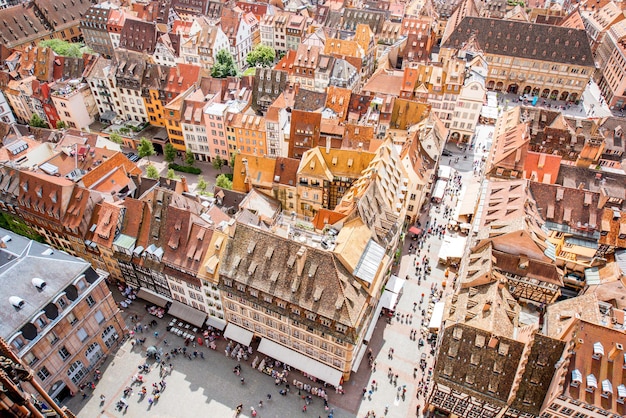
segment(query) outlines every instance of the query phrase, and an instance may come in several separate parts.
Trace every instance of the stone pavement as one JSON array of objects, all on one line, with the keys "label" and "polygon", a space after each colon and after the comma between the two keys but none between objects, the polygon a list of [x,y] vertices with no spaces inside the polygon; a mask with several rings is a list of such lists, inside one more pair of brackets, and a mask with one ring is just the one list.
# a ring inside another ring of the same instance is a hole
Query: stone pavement
[{"label": "stone pavement", "polygon": [[[167,386],[159,400],[150,407],[148,403],[149,395],[142,399],[139,395],[142,386],[133,386],[133,393],[129,399],[129,406],[126,412],[118,412],[114,405],[119,401],[126,386],[131,386],[131,381],[139,365],[145,362],[145,349],[152,345],[168,350],[173,347],[184,346],[183,339],[165,331],[169,317],[158,320],[158,326],[136,336],[146,338],[145,345],[132,347],[130,340],[124,342],[116,353],[109,356],[101,367],[102,379],[97,383],[94,391],[86,390],[88,397],[84,400],[78,395],[64,402],[78,417],[177,417],[235,417],[235,406],[241,403],[245,406],[240,417],[251,417],[250,407],[257,408],[257,418],[276,417],[289,417],[301,414],[304,402],[293,389],[288,396],[281,396],[271,377],[251,368],[249,364],[251,360],[242,363],[242,373],[239,377],[232,372],[238,361],[224,356],[225,341],[221,340],[216,352],[201,345],[195,349],[203,352],[205,359],[189,360],[180,355],[171,360],[173,372],[165,378]],[[343,408],[343,397],[333,392],[328,396],[336,418],[355,417],[354,412],[349,412]],[[144,324],[155,318],[146,313],[143,301],[138,300],[123,313],[126,318],[135,313],[139,315],[139,322]],[[314,397],[306,414],[327,417],[321,398]],[[145,384],[150,395],[152,384],[160,381],[158,366],[145,375]],[[289,378],[299,378],[302,382],[302,376],[292,372]],[[101,405],[100,394],[106,395],[106,401]],[[258,408],[259,400],[264,401],[264,407]],[[273,398],[268,402],[265,396],[269,393]],[[241,386],[240,377],[245,377],[245,384]],[[156,329],[160,333],[157,339],[153,334]],[[113,290],[114,295],[118,300],[119,292]],[[90,382],[92,374],[84,380]],[[164,346],[164,339],[168,341],[168,346]],[[127,325],[133,325],[128,318]]]},{"label": "stone pavement", "polygon": [[[422,251],[408,251],[411,245],[416,246],[417,242],[410,239],[405,239],[400,264],[395,269],[395,273],[401,278],[408,278],[396,307],[397,316],[388,323],[386,318],[380,318],[375,335],[382,330],[382,339],[373,338],[370,344],[376,358],[376,368],[366,386],[369,392],[373,380],[377,382],[377,389],[364,397],[358,413],[358,417],[365,417],[369,411],[374,411],[377,417],[384,416],[385,405],[389,408],[386,418],[417,416],[417,405],[424,413],[425,390],[418,399],[417,395],[419,382],[423,379],[427,380],[428,369],[423,374],[419,368],[419,362],[422,354],[426,354],[428,368],[433,367],[435,358],[430,355],[431,347],[427,342],[421,349],[418,344],[422,320],[421,309],[413,310],[413,303],[420,301],[422,293],[426,295],[422,308],[427,309],[428,296],[431,292],[431,286],[436,285],[436,289],[442,290],[442,282],[446,280],[449,284],[444,291],[444,297],[453,291],[453,273],[446,279],[445,274],[446,266],[438,265],[438,256],[442,240],[432,235],[425,239]],[[472,183],[481,181],[481,177],[473,174],[473,161],[480,161],[489,151],[492,138],[493,126],[479,126],[476,132],[474,149],[464,151],[454,144],[448,144],[447,148],[453,155],[442,160],[443,165],[451,162],[453,167],[462,178],[462,189]],[[433,205],[423,212],[419,220],[424,227],[429,220],[431,225],[435,220],[439,225],[447,225],[442,208],[447,204],[451,207],[462,203],[448,193],[441,205]],[[425,256],[430,260],[431,272],[426,279],[418,283],[415,266],[417,257],[419,262]],[[389,367],[398,377],[397,384],[392,384],[387,377]],[[415,341],[410,339],[411,329],[419,330]],[[401,397],[402,389],[406,385],[406,398]],[[390,347],[395,350],[391,359],[388,355]],[[417,376],[413,375],[415,367],[418,367]],[[485,145],[485,153],[481,150]],[[404,321],[400,315],[405,315]],[[367,364],[367,358],[362,362]]]}]

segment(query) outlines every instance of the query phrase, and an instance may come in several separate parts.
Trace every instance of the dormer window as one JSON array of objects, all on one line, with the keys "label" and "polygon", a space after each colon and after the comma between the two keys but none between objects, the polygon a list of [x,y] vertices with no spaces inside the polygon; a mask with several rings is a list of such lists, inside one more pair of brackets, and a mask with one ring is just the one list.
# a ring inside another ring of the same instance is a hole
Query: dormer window
[{"label": "dormer window", "polygon": [[602,397],[607,398],[613,395],[613,389],[611,381],[608,379],[606,379],[602,381]]},{"label": "dormer window", "polygon": [[598,387],[597,385],[597,381],[596,377],[592,374],[591,374],[586,377],[586,382],[587,386],[586,390],[590,392],[593,392]]},{"label": "dormer window", "polygon": [[582,373],[577,369],[576,369],[572,371],[572,375],[571,386],[574,387],[578,387],[581,383],[582,385]]},{"label": "dormer window", "polygon": [[603,346],[600,342],[596,342],[593,346],[593,354],[592,358],[598,360],[602,358],[603,355],[604,357],[604,350]]}]

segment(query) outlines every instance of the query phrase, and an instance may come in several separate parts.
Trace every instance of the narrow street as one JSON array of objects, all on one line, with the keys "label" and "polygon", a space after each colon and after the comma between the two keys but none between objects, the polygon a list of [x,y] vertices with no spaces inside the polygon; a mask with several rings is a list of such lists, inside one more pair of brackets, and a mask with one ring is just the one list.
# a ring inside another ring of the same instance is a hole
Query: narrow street
[{"label": "narrow street", "polygon": [[[464,196],[470,185],[480,183],[482,178],[480,164],[489,151],[491,144],[494,127],[481,125],[477,128],[474,148],[466,151],[451,143],[446,148],[453,155],[442,158],[441,165],[453,167],[452,176],[443,201],[438,204],[432,203],[425,209],[419,222],[423,231],[421,240],[414,240],[409,232],[404,240],[400,262],[396,271],[399,278],[407,279],[397,304],[394,317],[389,324],[379,320],[378,327],[385,326],[380,349],[374,352],[376,366],[366,387],[367,391],[359,408],[358,417],[366,417],[371,410],[378,416],[397,417],[422,416],[430,385],[429,371],[435,361],[431,352],[437,341],[433,339],[432,344],[427,341],[429,320],[435,301],[439,301],[440,291],[443,298],[453,292],[454,272],[445,277],[446,266],[438,263],[439,255],[443,241],[437,233],[428,234],[428,229],[440,226],[446,227],[454,215],[454,208],[462,204],[463,198],[476,200],[476,196]],[[420,361],[423,355],[427,358],[424,372],[420,368]],[[460,187],[455,193],[453,180],[456,173]],[[424,274],[424,266],[426,259],[431,269],[430,274]],[[459,235],[459,233],[446,230],[445,234]],[[412,329],[416,331],[415,339],[411,337]],[[420,338],[424,340],[424,346],[419,346]],[[393,379],[388,377],[390,368]],[[442,283],[447,281],[447,286],[443,288]],[[369,394],[374,381],[374,390]],[[385,416],[385,406],[389,410]],[[449,208],[447,217],[445,207]],[[424,301],[420,304],[423,293]],[[472,190],[477,190],[475,185]]]}]

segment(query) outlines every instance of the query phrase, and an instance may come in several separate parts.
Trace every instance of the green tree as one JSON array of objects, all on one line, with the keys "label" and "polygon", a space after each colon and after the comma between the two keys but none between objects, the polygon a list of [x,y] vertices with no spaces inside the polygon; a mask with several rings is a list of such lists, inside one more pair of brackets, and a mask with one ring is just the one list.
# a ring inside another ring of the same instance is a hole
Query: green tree
[{"label": "green tree", "polygon": [[169,163],[173,163],[175,159],[177,154],[175,147],[169,142],[165,144],[164,149],[164,160]]},{"label": "green tree", "polygon": [[258,65],[265,67],[270,67],[274,63],[276,56],[276,51],[271,47],[261,44],[259,44],[247,55],[246,60],[249,66],[254,67]]},{"label": "green tree", "polygon": [[140,143],[138,147],[138,155],[142,158],[147,157],[148,159],[155,154],[154,146],[153,145],[150,141],[145,138],[141,138]]},{"label": "green tree", "polygon": [[146,176],[149,178],[154,179],[158,179],[159,177],[159,172],[156,167],[152,164],[149,164],[146,168]]},{"label": "green tree", "polygon": [[52,49],[56,54],[66,57],[82,58],[83,52],[88,53],[93,53],[89,48],[85,48],[83,44],[79,43],[73,43],[59,39],[51,39],[39,42],[39,47],[48,47]]},{"label": "green tree", "polygon": [[44,120],[37,114],[33,114],[29,123],[31,127],[43,128],[47,128],[49,126],[48,125],[45,120]]},{"label": "green tree", "polygon": [[224,189],[231,190],[233,185],[231,180],[224,174],[220,174],[216,179],[216,186],[217,186]]},{"label": "green tree", "polygon": [[208,186],[208,183],[204,180],[203,176],[199,176],[198,178],[198,182],[196,188],[197,191],[201,194],[205,194]]},{"label": "green tree", "polygon": [[231,76],[236,76],[238,71],[235,62],[231,53],[226,49],[222,49],[217,53],[215,62],[211,71],[211,76],[214,78],[225,78]]},{"label": "green tree", "polygon": [[221,169],[225,163],[225,161],[218,155],[213,159],[212,164],[212,165],[216,170],[220,170],[221,172]]},{"label": "green tree", "polygon": [[195,161],[195,158],[193,152],[189,149],[187,149],[185,153],[185,164],[190,167],[194,165]]},{"label": "green tree", "polygon": [[67,126],[65,122],[60,120],[56,122],[56,129],[65,129]]},{"label": "green tree", "polygon": [[234,169],[236,156],[236,153],[232,153],[230,157],[230,165],[231,169]]},{"label": "green tree", "polygon": [[123,142],[122,136],[117,133],[111,133],[109,136],[109,140],[117,144],[123,144],[124,140]]},{"label": "green tree", "polygon": [[180,178],[176,175],[174,170],[170,168],[170,169],[167,170],[167,173],[166,178],[172,180],[174,180]]}]

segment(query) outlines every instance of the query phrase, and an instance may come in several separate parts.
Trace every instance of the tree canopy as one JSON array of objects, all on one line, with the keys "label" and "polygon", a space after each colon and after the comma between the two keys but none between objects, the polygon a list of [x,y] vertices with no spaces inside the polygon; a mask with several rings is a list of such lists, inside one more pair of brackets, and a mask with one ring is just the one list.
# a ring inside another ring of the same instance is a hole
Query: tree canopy
[{"label": "tree canopy", "polygon": [[50,39],[39,42],[38,46],[43,47],[48,47],[52,49],[57,55],[68,57],[81,58],[84,53],[89,53],[93,52],[87,47],[80,43],[73,43],[59,39]]},{"label": "tree canopy", "polygon": [[31,127],[43,128],[47,128],[49,126],[48,125],[45,120],[41,118],[38,114],[33,114],[29,123]]},{"label": "tree canopy", "polygon": [[138,147],[138,154],[140,158],[148,157],[148,158],[154,155],[155,155],[155,150],[153,145],[150,141],[145,138],[142,138]]},{"label": "tree canopy", "polygon": [[193,152],[189,149],[187,149],[185,155],[185,162],[187,166],[193,166],[196,160],[195,159]]},{"label": "tree canopy", "polygon": [[159,174],[158,169],[153,165],[151,164],[146,167],[146,176],[149,178],[153,179],[157,179],[159,178]]},{"label": "tree canopy", "polygon": [[164,160],[169,163],[173,163],[175,159],[177,154],[175,147],[169,142],[167,142],[164,147]]},{"label": "tree canopy", "polygon": [[111,133],[109,136],[109,140],[117,144],[123,144],[123,140],[121,136],[117,133]]},{"label": "tree canopy", "polygon": [[225,78],[231,76],[236,76],[238,72],[234,59],[231,53],[227,49],[222,49],[217,53],[216,60],[211,71],[211,76],[215,78]]},{"label": "tree canopy", "polygon": [[276,57],[276,51],[271,47],[261,44],[259,44],[247,55],[246,60],[249,66],[253,67],[259,65],[264,67],[268,67],[272,65]]},{"label": "tree canopy", "polygon": [[208,187],[208,183],[206,181],[203,177],[204,176],[200,176],[199,175],[197,184],[196,189],[200,194],[205,194]]},{"label": "tree canopy", "polygon": [[233,185],[231,180],[224,174],[220,174],[216,179],[216,186],[217,186],[224,189],[231,190]]},{"label": "tree canopy", "polygon": [[212,162],[212,166],[217,170],[221,170],[221,169],[226,162],[218,155],[217,155],[213,158]]}]

